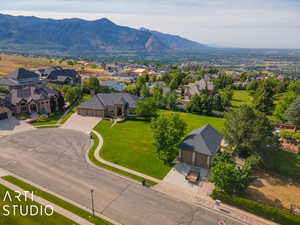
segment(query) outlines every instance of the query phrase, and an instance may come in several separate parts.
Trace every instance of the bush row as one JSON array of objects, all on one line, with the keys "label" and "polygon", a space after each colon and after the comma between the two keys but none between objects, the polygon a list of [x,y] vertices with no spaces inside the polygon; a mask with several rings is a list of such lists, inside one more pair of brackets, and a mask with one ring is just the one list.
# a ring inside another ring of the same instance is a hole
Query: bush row
[{"label": "bush row", "polygon": [[229,195],[223,192],[218,191],[214,190],[212,194],[212,198],[220,200],[223,202],[249,212],[267,219],[283,225],[299,225],[300,223],[300,216],[294,215],[288,212],[272,207],[266,205],[252,200],[250,200],[240,197]]}]

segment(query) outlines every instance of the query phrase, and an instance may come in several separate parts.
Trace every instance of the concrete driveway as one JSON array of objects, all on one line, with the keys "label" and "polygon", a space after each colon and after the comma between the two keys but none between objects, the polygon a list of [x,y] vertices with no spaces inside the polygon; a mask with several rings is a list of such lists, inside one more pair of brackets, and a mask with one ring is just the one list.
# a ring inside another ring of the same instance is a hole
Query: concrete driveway
[{"label": "concrete driveway", "polygon": [[13,134],[26,131],[35,130],[36,128],[29,124],[24,121],[21,121],[17,119],[14,117],[10,117],[10,118],[2,120],[0,120],[0,136],[12,135]]},{"label": "concrete driveway", "polygon": [[85,133],[88,134],[92,131],[95,126],[100,122],[102,118],[98,117],[82,116],[77,114],[77,112],[76,111],[61,127],[61,128],[66,129],[70,129],[80,131]]},{"label": "concrete driveway", "polygon": [[228,218],[224,219],[222,215],[203,208],[196,207],[136,183],[120,177],[103,169],[92,166],[86,161],[86,152],[90,145],[90,141],[89,136],[81,132],[57,128],[50,128],[24,132],[0,138],[0,165],[6,170],[31,181],[50,190],[74,201],[86,207],[91,207],[90,189],[95,189],[95,207],[96,211],[123,224],[130,225],[156,224],[165,225],[181,224],[202,225],[216,225],[219,220],[226,220],[226,224],[236,225],[241,223],[236,222]]},{"label": "concrete driveway", "polygon": [[186,164],[180,163],[176,163],[175,165],[166,176],[163,180],[163,181],[191,191],[197,192],[199,188],[199,184],[203,181],[206,180],[209,172],[207,169],[199,168],[196,170],[200,172],[200,177],[199,182],[195,183],[191,183],[185,179],[185,178],[188,173],[192,168],[192,166]]}]

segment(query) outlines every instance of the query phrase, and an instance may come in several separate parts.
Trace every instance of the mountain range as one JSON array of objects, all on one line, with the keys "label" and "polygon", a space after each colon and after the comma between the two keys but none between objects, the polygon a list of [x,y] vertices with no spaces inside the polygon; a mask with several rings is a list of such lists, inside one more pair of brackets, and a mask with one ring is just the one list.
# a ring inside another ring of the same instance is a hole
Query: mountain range
[{"label": "mountain range", "polygon": [[100,20],[89,21],[81,19],[64,19],[58,20],[24,16],[13,16],[0,14],[0,49],[36,53],[43,53],[61,55],[85,55],[104,56],[108,54],[127,54],[131,53],[144,54],[160,54],[182,52],[191,52],[200,51],[209,47],[203,44],[186,39],[179,36],[167,34],[143,28],[137,29],[118,25],[106,18],[98,19]]}]

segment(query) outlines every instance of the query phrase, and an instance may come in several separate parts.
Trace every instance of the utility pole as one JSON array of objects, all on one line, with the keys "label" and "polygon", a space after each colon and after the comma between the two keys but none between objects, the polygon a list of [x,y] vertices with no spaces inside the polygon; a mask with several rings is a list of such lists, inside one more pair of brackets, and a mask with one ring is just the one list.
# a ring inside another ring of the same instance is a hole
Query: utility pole
[{"label": "utility pole", "polygon": [[94,198],[93,193],[94,195],[94,191],[95,190],[91,189],[91,199],[92,203],[91,201],[92,205],[92,209],[93,217],[95,217],[95,216],[94,213],[95,215],[94,210]]}]

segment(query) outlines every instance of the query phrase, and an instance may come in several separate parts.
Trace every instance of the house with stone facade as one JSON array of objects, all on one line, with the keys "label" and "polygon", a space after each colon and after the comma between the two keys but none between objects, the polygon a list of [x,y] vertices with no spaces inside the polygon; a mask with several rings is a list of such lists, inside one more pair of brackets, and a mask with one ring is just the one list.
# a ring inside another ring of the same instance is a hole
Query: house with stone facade
[{"label": "house with stone facade", "polygon": [[24,113],[47,113],[45,114],[56,112],[58,111],[58,103],[59,93],[49,88],[45,87],[31,86],[16,89],[12,89],[9,94],[10,103],[10,107],[15,114]]},{"label": "house with stone facade", "polygon": [[78,106],[77,110],[79,115],[87,116],[108,117],[112,116],[121,117],[125,117],[130,114],[134,113],[136,106],[136,102],[141,99],[136,96],[126,93],[101,93],[95,95],[90,99]]},{"label": "house with stone facade", "polygon": [[47,87],[47,82],[40,79],[39,75],[23,68],[20,68],[15,71],[6,75],[4,78],[0,79],[0,86],[4,87],[9,89],[9,93],[2,93],[0,97],[0,106],[11,110],[13,114],[26,113],[30,114],[33,113],[52,113],[58,111],[58,103],[59,93]]},{"label": "house with stone facade", "polygon": [[222,135],[218,132],[210,125],[207,125],[193,131],[189,134],[185,138],[179,145],[179,157],[180,162],[185,163],[189,165],[207,169],[210,168],[212,161],[212,157],[218,152],[220,148],[220,144],[222,140]]}]

